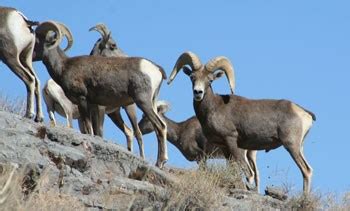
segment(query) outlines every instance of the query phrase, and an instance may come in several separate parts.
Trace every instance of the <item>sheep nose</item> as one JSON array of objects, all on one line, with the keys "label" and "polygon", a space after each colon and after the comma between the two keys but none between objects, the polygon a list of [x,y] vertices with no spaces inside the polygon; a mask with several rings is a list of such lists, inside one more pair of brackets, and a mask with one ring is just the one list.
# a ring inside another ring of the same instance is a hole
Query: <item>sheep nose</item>
[{"label": "sheep nose", "polygon": [[196,90],[195,88],[194,93],[196,95],[203,94],[203,91],[201,90]]}]

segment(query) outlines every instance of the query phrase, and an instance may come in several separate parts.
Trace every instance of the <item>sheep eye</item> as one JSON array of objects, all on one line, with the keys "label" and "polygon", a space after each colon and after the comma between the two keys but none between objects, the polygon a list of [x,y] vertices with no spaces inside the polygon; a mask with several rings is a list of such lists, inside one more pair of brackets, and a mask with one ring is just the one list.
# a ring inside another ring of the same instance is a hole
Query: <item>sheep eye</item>
[{"label": "sheep eye", "polygon": [[111,44],[110,49],[115,49],[116,48],[116,44]]}]

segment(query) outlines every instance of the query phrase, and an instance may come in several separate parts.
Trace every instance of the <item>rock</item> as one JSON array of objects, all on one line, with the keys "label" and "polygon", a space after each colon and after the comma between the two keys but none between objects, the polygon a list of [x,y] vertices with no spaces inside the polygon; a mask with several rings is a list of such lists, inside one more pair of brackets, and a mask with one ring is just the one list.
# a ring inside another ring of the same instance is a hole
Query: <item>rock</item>
[{"label": "rock", "polygon": [[266,187],[265,191],[265,195],[267,195],[280,200],[285,201],[286,201],[288,197],[286,193],[281,189],[276,187]]},{"label": "rock", "polygon": [[286,203],[282,201],[272,198],[269,196],[262,196],[256,192],[248,191],[246,190],[232,189],[231,188],[229,197],[226,197],[224,201],[225,207],[229,207],[231,211],[232,210],[283,210],[288,209],[288,207]]},{"label": "rock", "polygon": [[[16,163],[20,166],[16,173],[21,186],[20,194],[24,194],[19,198],[25,200],[33,194],[40,193],[44,194],[53,192],[60,198],[66,198],[69,207],[80,203],[88,210],[145,210],[174,210],[192,208],[199,210],[206,210],[209,208],[196,204],[196,196],[191,197],[187,200],[179,201],[174,201],[173,197],[176,189],[171,189],[177,184],[176,175],[187,170],[173,170],[163,171],[116,144],[108,143],[101,138],[82,134],[72,129],[60,126],[50,128],[43,124],[37,123],[17,115],[0,111],[0,164]],[[210,208],[217,210],[254,210],[258,208],[269,210],[286,209],[285,202],[266,196],[262,196],[254,192],[233,189],[229,191],[229,195],[224,197],[221,206]],[[92,150],[86,149],[85,144],[90,145]]]}]

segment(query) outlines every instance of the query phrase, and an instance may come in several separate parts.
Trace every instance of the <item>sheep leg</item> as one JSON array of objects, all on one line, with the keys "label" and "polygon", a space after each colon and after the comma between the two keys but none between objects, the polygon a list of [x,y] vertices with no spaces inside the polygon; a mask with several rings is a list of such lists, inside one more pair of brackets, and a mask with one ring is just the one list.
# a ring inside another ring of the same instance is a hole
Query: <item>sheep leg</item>
[{"label": "sheep leg", "polygon": [[20,63],[19,56],[18,54],[13,54],[8,52],[4,52],[4,61],[3,61],[15,75],[21,79],[25,84],[27,92],[27,104],[25,117],[29,118],[30,119],[34,117],[34,96],[35,80],[33,75]]},{"label": "sheep leg", "polygon": [[228,151],[227,153],[227,150],[223,150],[224,152],[224,154],[229,163],[235,162],[239,162],[238,163],[242,171],[245,175],[248,181],[251,175],[253,175],[252,169],[250,167],[248,162],[247,162],[245,150],[239,148],[237,144],[237,136],[227,136],[229,137],[225,137],[225,141]]},{"label": "sheep leg", "polygon": [[56,122],[55,118],[54,113],[52,110],[48,110],[50,121],[50,125],[51,127],[55,127],[56,126]]},{"label": "sheep leg", "polygon": [[78,120],[78,124],[80,131],[82,134],[86,134],[87,133],[85,127],[83,120],[79,117]]},{"label": "sheep leg", "polygon": [[289,152],[293,159],[296,163],[299,168],[300,169],[303,176],[303,188],[304,194],[308,194],[310,192],[311,186],[312,169],[305,159],[300,147],[301,146],[286,146],[287,151]]},{"label": "sheep leg", "polygon": [[[256,159],[257,155],[257,151],[255,150],[247,150],[247,159],[249,163],[250,167],[251,167],[254,174],[254,180],[256,188],[256,191],[259,192],[259,184],[260,186],[259,177],[259,171],[257,167],[257,163]],[[252,181],[250,181],[248,182],[252,184]]]},{"label": "sheep leg", "polygon": [[73,121],[73,116],[71,112],[65,112],[66,114],[66,119],[67,127],[69,128],[73,128],[73,123],[72,119]]},{"label": "sheep leg", "polygon": [[73,113],[72,108],[68,107],[70,106],[67,104],[71,102],[67,102],[62,99],[58,98],[58,96],[51,96],[55,98],[54,99],[53,101],[59,104],[59,105],[63,110],[66,117],[66,123],[68,128],[73,128]]},{"label": "sheep leg", "polygon": [[132,147],[133,141],[133,132],[124,122],[120,113],[120,107],[119,107],[113,112],[108,114],[109,117],[113,122],[124,134],[126,138],[127,142],[127,148],[131,153],[133,150],[133,145]]},{"label": "sheep leg", "polygon": [[158,142],[158,152],[156,166],[160,168],[162,168],[165,163],[168,159],[166,140],[167,136],[167,127],[165,123],[160,117],[157,113],[157,108],[153,105],[151,101],[146,101],[143,99],[148,99],[146,98],[140,98],[135,100],[137,105],[151,122],[155,130],[157,136]]},{"label": "sheep leg", "polygon": [[103,127],[105,111],[105,107],[104,106],[92,105],[94,104],[90,105],[91,113],[92,123],[94,134],[98,136],[103,137]]},{"label": "sheep leg", "polygon": [[34,47],[35,41],[33,38],[33,42],[29,44],[29,46],[22,52],[21,56],[23,56],[24,60],[22,63],[34,77],[34,91],[36,102],[36,113],[35,122],[43,122],[44,118],[43,119],[44,116],[42,111],[41,92],[40,86],[40,82],[32,66],[32,55]]},{"label": "sheep leg", "polygon": [[137,120],[136,111],[136,104],[132,104],[125,107],[122,108],[124,108],[129,119],[131,123],[133,128],[134,134],[135,135],[138,142],[139,149],[140,155],[141,158],[145,159],[144,150],[144,146],[142,136],[142,134],[139,128]]},{"label": "sheep leg", "polygon": [[85,132],[91,135],[94,135],[94,131],[93,130],[91,120],[91,115],[90,108],[85,96],[80,96],[79,99],[78,107],[80,115],[81,118],[83,123]]},{"label": "sheep leg", "polygon": [[54,111],[54,103],[52,99],[53,98],[51,98],[46,95],[48,94],[44,92],[43,96],[45,100],[46,104],[47,113],[49,114],[50,124],[51,127],[55,127],[56,125],[56,123]]}]

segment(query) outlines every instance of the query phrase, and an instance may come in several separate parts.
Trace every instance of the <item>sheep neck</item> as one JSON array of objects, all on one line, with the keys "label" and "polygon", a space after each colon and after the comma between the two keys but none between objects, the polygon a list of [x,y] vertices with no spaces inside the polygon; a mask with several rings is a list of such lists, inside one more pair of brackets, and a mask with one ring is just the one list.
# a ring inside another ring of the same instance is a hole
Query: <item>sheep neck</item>
[{"label": "sheep neck", "polygon": [[206,122],[206,118],[212,113],[210,112],[216,111],[217,108],[216,107],[218,99],[218,98],[219,97],[214,94],[211,86],[207,86],[209,87],[205,90],[205,93],[202,100],[201,101],[197,101],[193,100],[194,109],[197,117],[198,118],[200,122]]},{"label": "sheep neck", "polygon": [[47,69],[51,77],[57,82],[59,82],[60,81],[63,70],[64,64],[67,57],[63,51],[59,48],[58,47],[56,48],[45,51],[44,55],[43,56],[43,62]]}]

